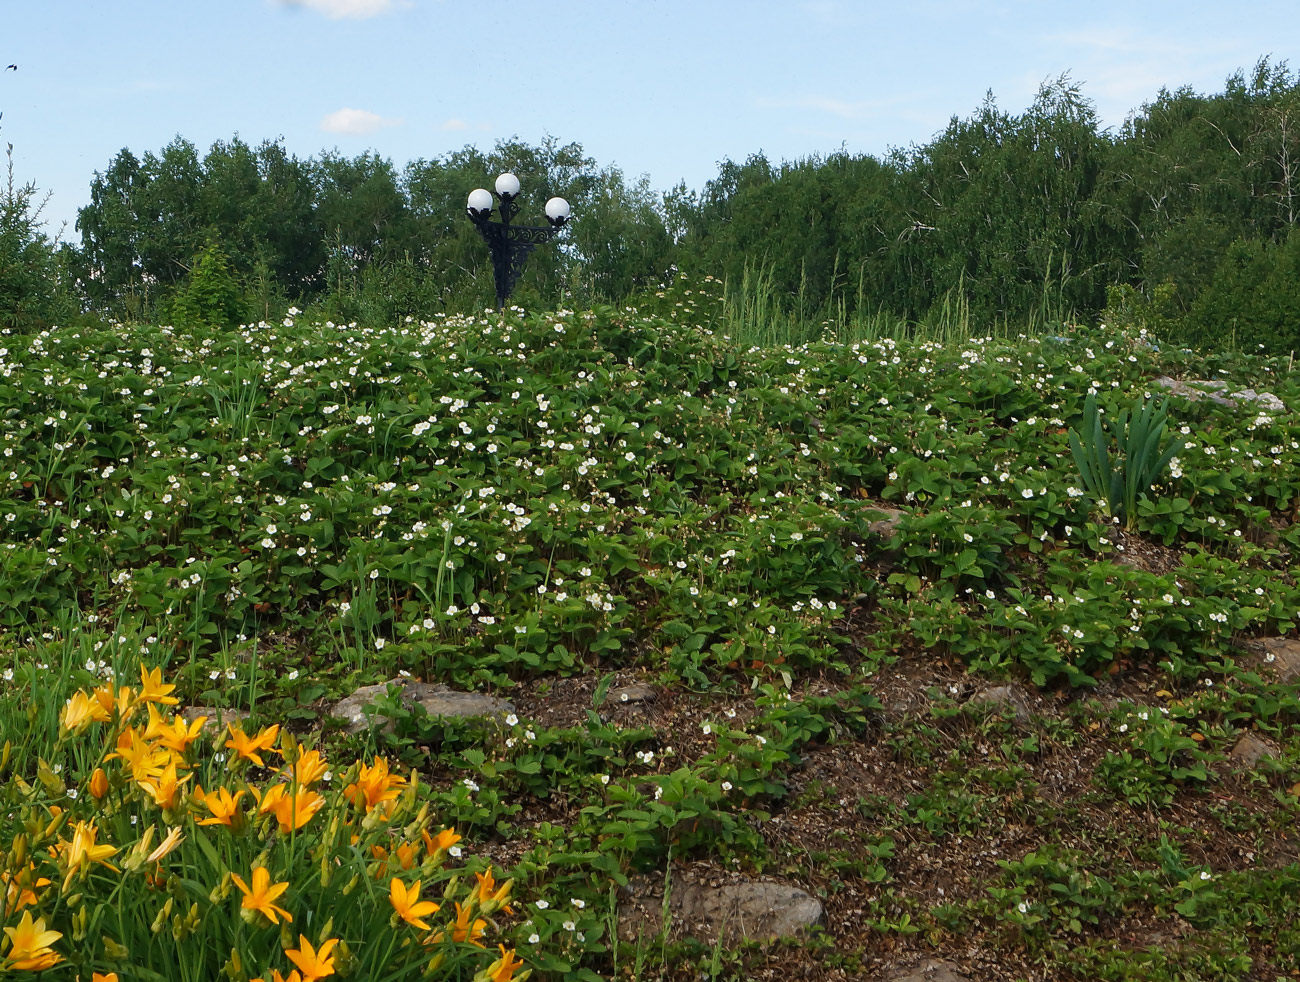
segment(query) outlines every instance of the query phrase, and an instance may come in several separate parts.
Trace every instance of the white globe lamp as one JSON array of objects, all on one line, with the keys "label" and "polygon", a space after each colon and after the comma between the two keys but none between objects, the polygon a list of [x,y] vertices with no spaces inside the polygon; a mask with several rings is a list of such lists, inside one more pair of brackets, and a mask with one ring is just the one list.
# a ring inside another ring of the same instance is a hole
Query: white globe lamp
[{"label": "white globe lamp", "polygon": [[496,180],[495,185],[496,192],[504,199],[512,198],[518,194],[520,190],[520,183],[517,177],[509,172],[501,174]]},{"label": "white globe lamp", "polygon": [[571,214],[571,209],[569,203],[561,197],[553,197],[546,202],[545,209],[546,217],[552,225],[558,227],[564,225],[568,220]]},{"label": "white globe lamp", "polygon": [[472,191],[468,196],[467,209],[472,218],[486,218],[491,212],[493,205],[492,195],[487,189],[479,188]]}]

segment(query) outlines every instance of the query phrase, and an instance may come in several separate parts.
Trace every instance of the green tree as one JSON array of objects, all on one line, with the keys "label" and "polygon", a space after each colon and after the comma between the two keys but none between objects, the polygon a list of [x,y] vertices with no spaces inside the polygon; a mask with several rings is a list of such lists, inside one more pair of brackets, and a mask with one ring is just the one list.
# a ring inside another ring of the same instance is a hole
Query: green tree
[{"label": "green tree", "polygon": [[230,328],[244,320],[244,309],[239,285],[233,274],[225,254],[215,242],[209,242],[195,258],[186,281],[171,300],[171,318],[177,326],[191,327]]},{"label": "green tree", "polygon": [[34,183],[19,184],[14,176],[13,145],[6,144],[6,179],[0,194],[0,325],[22,331],[36,330],[74,315],[79,311],[60,272],[64,268],[57,257],[54,245],[42,232],[41,213],[44,201],[36,201],[37,189]]}]

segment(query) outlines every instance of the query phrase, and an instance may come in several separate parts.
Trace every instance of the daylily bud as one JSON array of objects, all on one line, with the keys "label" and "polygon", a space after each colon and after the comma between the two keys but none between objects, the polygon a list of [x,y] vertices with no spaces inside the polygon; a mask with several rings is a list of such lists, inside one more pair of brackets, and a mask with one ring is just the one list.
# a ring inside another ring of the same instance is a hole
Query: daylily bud
[{"label": "daylily bud", "polygon": [[165,925],[169,917],[174,906],[174,898],[169,897],[151,924],[151,931],[156,934],[160,932]]},{"label": "daylily bud", "polygon": [[103,769],[97,767],[93,773],[88,783],[88,790],[92,797],[98,801],[102,799],[107,793],[109,786],[107,777]]},{"label": "daylily bud", "polygon": [[127,947],[117,942],[106,934],[101,937],[105,957],[111,961],[124,961],[129,959],[130,953]]}]

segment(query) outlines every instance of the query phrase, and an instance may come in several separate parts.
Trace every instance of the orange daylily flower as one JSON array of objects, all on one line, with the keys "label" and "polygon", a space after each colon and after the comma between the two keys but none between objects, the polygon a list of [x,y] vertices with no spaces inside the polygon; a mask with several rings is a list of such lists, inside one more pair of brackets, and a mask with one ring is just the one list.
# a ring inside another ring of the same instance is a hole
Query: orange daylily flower
[{"label": "orange daylily flower", "polygon": [[35,891],[52,883],[49,879],[37,875],[34,863],[29,862],[26,867],[15,875],[6,870],[0,871],[0,884],[4,884],[5,888],[4,908],[10,912],[17,912],[28,906],[36,904],[37,898]]},{"label": "orange daylily flower", "polygon": [[9,969],[24,971],[42,971],[59,962],[63,957],[49,947],[63,936],[61,932],[46,930],[44,918],[33,920],[30,911],[25,911],[16,928],[5,926],[4,931],[10,938],[11,945],[5,960]]},{"label": "orange daylily flower", "polygon": [[487,970],[487,982],[512,982],[514,972],[524,964],[523,960],[516,957],[513,949],[507,950],[504,944],[499,944],[499,949],[501,953],[501,957],[490,965]]},{"label": "orange daylily flower", "polygon": [[139,697],[142,701],[149,703],[159,703],[169,705],[175,705],[179,703],[179,699],[169,694],[177,687],[172,684],[163,684],[161,667],[149,671],[142,663],[140,670],[142,685]]},{"label": "orange daylily flower", "polygon": [[476,873],[477,885],[471,895],[471,900],[476,899],[478,904],[485,914],[490,914],[494,911],[503,907],[510,913],[510,909],[507,904],[513,885],[513,880],[509,880],[498,886],[495,879],[490,865],[484,872]]},{"label": "orange daylily flower", "polygon": [[199,825],[222,825],[231,826],[241,815],[238,806],[239,800],[247,791],[242,788],[233,795],[225,787],[219,787],[213,791],[205,793],[199,786],[195,791],[195,795],[211,813],[213,817],[200,820]]},{"label": "orange daylily flower", "polygon": [[285,955],[297,965],[302,974],[302,982],[313,982],[335,973],[334,960],[330,952],[339,941],[336,937],[323,942],[318,950],[314,949],[306,937],[300,934],[299,939],[300,949],[287,949]]},{"label": "orange daylily flower", "polygon": [[247,736],[240,727],[232,723],[227,725],[231,738],[225,742],[224,746],[235,751],[237,755],[260,766],[265,766],[261,753],[273,751],[275,742],[279,733],[279,725],[275,724],[264,728],[252,737]]},{"label": "orange daylily flower", "polygon": [[478,918],[472,918],[473,904],[467,904],[463,909],[460,903],[456,901],[455,905],[457,913],[456,919],[453,925],[452,937],[455,942],[467,942],[483,947],[477,939],[482,935],[487,925],[486,919]]},{"label": "orange daylily flower", "polygon": [[432,927],[421,918],[440,910],[440,905],[431,901],[419,899],[421,880],[416,880],[412,886],[407,889],[399,878],[393,877],[390,884],[390,902],[399,917],[407,923],[424,931],[430,931]]},{"label": "orange daylily flower", "polygon": [[431,837],[426,830],[420,830],[428,855],[433,856],[442,851],[448,850],[463,838],[458,834],[452,828],[441,830],[436,836]]},{"label": "orange daylily flower", "polygon": [[274,924],[278,924],[277,915],[282,916],[288,922],[292,922],[292,914],[273,902],[286,891],[289,885],[288,881],[272,884],[270,875],[265,867],[257,866],[252,868],[252,885],[251,889],[239,875],[232,874],[231,879],[244,895],[241,905],[241,910],[260,911]]},{"label": "orange daylily flower", "polygon": [[356,781],[345,787],[345,795],[352,803],[368,812],[380,803],[396,799],[401,793],[399,786],[406,783],[406,779],[398,775],[390,775],[387,758],[380,757],[370,766],[362,765]]},{"label": "orange daylily flower", "polygon": [[273,814],[279,823],[281,830],[285,832],[301,828],[325,805],[325,798],[308,787],[301,787],[292,794],[288,794],[289,785],[276,784],[263,794],[253,787],[253,792],[259,803],[258,814]]},{"label": "orange daylily flower", "polygon": [[106,973],[92,972],[92,977],[91,982],[119,982],[118,975],[114,972]]}]

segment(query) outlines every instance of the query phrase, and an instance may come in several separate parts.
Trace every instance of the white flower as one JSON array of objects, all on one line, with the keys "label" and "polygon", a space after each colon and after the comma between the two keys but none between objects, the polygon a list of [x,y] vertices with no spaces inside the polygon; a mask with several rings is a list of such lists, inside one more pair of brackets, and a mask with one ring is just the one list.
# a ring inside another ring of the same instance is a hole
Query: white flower
[{"label": "white flower", "polygon": [[549,907],[549,903],[546,900],[543,899],[536,901],[536,907],[540,910],[544,910]]}]

